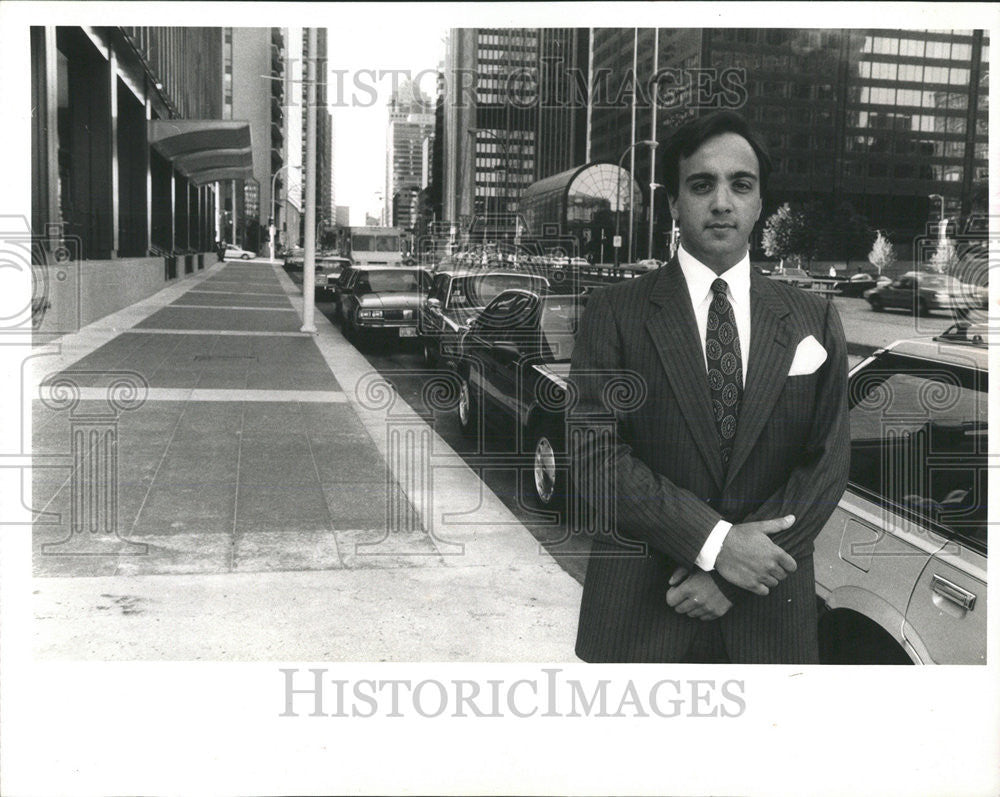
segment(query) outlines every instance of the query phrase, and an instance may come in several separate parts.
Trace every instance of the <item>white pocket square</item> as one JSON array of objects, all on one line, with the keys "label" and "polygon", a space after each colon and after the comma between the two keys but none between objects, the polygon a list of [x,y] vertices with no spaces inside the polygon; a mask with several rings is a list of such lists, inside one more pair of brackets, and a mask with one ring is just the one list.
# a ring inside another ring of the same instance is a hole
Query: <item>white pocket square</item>
[{"label": "white pocket square", "polygon": [[794,355],[789,371],[787,376],[794,376],[812,374],[824,363],[828,355],[826,349],[816,340],[814,336],[810,335],[799,342]]}]

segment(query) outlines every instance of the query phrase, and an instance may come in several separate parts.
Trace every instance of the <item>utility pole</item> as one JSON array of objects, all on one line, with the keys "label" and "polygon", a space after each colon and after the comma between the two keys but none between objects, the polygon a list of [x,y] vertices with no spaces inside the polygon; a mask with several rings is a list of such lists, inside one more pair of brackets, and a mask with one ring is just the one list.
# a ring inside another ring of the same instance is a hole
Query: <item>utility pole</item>
[{"label": "utility pole", "polygon": [[316,138],[317,116],[316,104],[317,60],[318,37],[316,28],[308,28],[307,87],[306,171],[306,178],[303,285],[303,323],[299,331],[314,334],[317,330],[314,322],[315,302],[316,189]]}]

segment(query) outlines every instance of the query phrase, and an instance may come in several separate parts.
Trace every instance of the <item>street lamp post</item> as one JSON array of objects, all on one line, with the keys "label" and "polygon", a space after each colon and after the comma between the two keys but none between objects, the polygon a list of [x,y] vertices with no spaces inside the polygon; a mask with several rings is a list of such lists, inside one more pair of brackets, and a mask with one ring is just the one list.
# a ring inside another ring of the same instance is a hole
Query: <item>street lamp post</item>
[{"label": "street lamp post", "polygon": [[301,169],[301,166],[290,164],[284,164],[272,175],[271,186],[272,212],[271,217],[272,221],[269,227],[270,238],[269,245],[270,259],[275,260],[275,238],[277,219],[277,205],[275,191],[277,177],[281,172],[290,168]]},{"label": "street lamp post", "polygon": [[[620,250],[621,246],[620,232],[621,172],[625,158],[631,150],[637,146],[642,145],[649,146],[651,150],[655,150],[659,144],[656,140],[649,139],[634,142],[627,147],[619,159],[618,165],[619,171],[616,176],[616,189],[615,238],[613,242],[615,245],[615,267],[617,268],[620,264]],[[630,172],[630,180],[632,176]]]},{"label": "street lamp post", "polygon": [[939,202],[939,226],[938,233],[940,238],[945,237],[942,231],[944,228],[944,198],[942,194],[933,193],[928,195],[929,200],[936,198]]}]

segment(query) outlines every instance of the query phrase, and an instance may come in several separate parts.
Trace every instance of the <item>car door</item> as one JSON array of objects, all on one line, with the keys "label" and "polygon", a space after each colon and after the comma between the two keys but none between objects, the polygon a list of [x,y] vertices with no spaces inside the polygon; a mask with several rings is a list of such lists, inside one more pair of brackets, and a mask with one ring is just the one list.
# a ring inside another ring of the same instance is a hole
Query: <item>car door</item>
[{"label": "car door", "polygon": [[930,508],[934,515],[928,525],[930,534],[940,545],[918,577],[907,608],[903,633],[922,661],[952,664],[986,664],[987,592],[986,572],[988,516],[987,401],[987,374],[979,371],[974,382],[956,379],[936,397],[938,404],[948,405],[927,428],[926,492],[934,502]]},{"label": "car door", "polygon": [[470,378],[485,402],[488,418],[490,408],[507,416],[515,415],[517,410],[516,401],[517,369],[526,328],[530,326],[533,316],[537,315],[538,296],[529,292],[514,290],[502,293],[486,306],[472,326],[466,338],[469,343],[464,349],[464,353],[473,357],[479,363],[470,370]]},{"label": "car door", "polygon": [[913,277],[905,276],[896,280],[886,287],[884,297],[884,303],[888,306],[900,308],[908,308],[912,306],[914,295],[915,285],[915,281]]},{"label": "car door", "polygon": [[[985,402],[978,399],[976,371],[889,352],[862,363],[850,376],[851,467],[848,488],[816,542],[815,556],[817,592],[832,609],[848,609],[877,623],[914,657],[922,659],[934,645],[924,638],[945,641],[949,615],[938,611],[946,585],[933,580],[935,575],[965,584],[979,573],[975,559],[954,559],[958,548],[945,546],[949,533],[967,533],[968,524],[977,524],[975,513],[980,511],[985,522],[985,481],[977,487],[977,465],[967,436],[967,416],[980,412],[985,435]],[[986,609],[963,627],[975,646],[976,626]],[[967,573],[961,580],[954,570],[964,568]]]}]

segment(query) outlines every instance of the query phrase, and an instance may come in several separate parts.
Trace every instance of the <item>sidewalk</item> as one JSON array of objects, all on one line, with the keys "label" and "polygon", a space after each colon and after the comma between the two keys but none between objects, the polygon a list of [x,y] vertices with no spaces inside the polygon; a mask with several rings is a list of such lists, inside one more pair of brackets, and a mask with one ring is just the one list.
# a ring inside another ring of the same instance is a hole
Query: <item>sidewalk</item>
[{"label": "sidewalk", "polygon": [[33,404],[35,650],[39,658],[95,659],[401,661],[572,661],[580,587],[419,415],[401,401],[323,315],[316,313],[317,335],[300,333],[302,297],[277,263],[221,262],[42,350],[35,358],[35,381],[42,385]]}]

